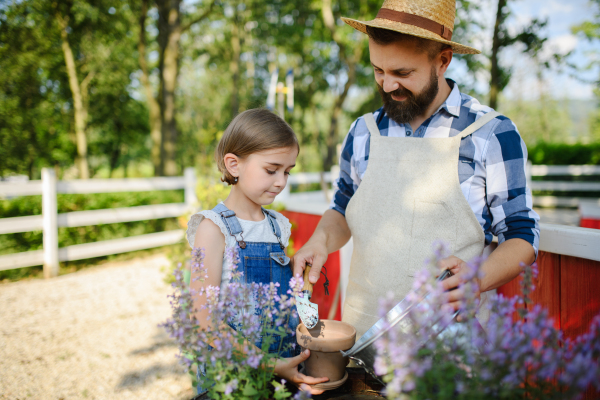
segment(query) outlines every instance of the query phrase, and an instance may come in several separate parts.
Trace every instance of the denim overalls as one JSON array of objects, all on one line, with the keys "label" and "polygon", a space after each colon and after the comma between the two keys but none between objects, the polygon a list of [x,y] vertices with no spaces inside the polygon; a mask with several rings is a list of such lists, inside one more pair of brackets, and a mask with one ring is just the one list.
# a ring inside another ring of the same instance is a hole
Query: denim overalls
[{"label": "denim overalls", "polygon": [[[230,210],[223,204],[219,204],[212,210],[220,216],[230,235],[234,237],[238,243],[239,261],[237,270],[243,272],[243,279],[245,283],[258,283],[267,284],[271,282],[279,282],[278,295],[287,295],[290,280],[293,275],[292,270],[289,264],[290,260],[285,254],[281,238],[281,231],[275,216],[267,210],[262,209],[263,213],[268,220],[273,232],[279,243],[259,242],[244,242],[242,228],[234,212]],[[285,358],[300,354],[300,345],[293,348],[288,345],[296,343],[296,337],[289,334],[283,340],[282,348],[289,347],[279,355]],[[299,316],[290,316],[288,327],[294,332],[299,323]],[[279,348],[279,340],[275,340],[269,349],[269,353],[275,353]],[[200,366],[198,376],[199,383],[202,377],[200,376],[204,366]],[[261,347],[262,341],[258,341],[257,347]],[[202,393],[200,386],[197,393]]]}]

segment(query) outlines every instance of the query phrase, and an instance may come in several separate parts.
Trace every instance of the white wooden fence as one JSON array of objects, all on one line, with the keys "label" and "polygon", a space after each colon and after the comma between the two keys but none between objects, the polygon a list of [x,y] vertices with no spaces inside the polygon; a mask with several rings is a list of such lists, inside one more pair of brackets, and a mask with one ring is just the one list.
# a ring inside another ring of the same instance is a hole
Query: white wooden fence
[{"label": "white wooden fence", "polygon": [[[562,166],[540,165],[532,165],[528,162],[528,181],[532,191],[579,192],[600,192],[600,166],[596,165],[576,165]],[[573,197],[551,196],[533,196],[534,206],[551,207],[559,206],[564,207],[577,207],[582,198]],[[598,182],[576,182],[554,181],[532,181],[531,176],[598,176]]]},{"label": "white wooden fence", "polygon": [[[13,182],[0,182],[0,197],[42,195],[42,215],[8,218],[0,218],[0,234],[4,234],[43,230],[43,250],[38,250],[0,256],[0,270],[4,270],[39,265],[44,265],[44,277],[57,276],[59,262],[76,260],[150,248],[177,243],[182,238],[183,230],[174,230],[118,239],[76,245],[58,248],[58,228],[136,221],[181,216],[196,202],[195,190],[196,178],[194,168],[187,168],[183,177],[169,177],[134,179],[101,179],[57,181],[53,169],[43,169],[41,181]],[[114,192],[126,192],[185,189],[185,203],[178,203],[62,213],[57,213],[57,194],[70,193],[84,194]],[[533,191],[589,191],[600,192],[600,182],[531,181],[531,176],[563,176],[600,175],[600,166],[589,165],[573,166],[549,166],[528,164],[528,181]],[[313,202],[315,193],[298,194],[290,198],[290,189],[292,185],[320,183],[324,200],[330,201],[332,192],[328,184],[335,185],[335,179],[339,174],[339,167],[335,165],[331,172],[317,173],[299,173],[290,175],[285,191],[277,198],[291,209],[311,206],[320,212],[327,205]],[[534,206],[578,206],[580,198],[549,196],[534,196]]]},{"label": "white wooden fence", "polygon": [[[42,215],[7,218],[0,218],[0,234],[18,233],[39,230],[43,230],[43,250],[30,251],[0,256],[0,270],[4,270],[39,265],[43,265],[45,277],[53,277],[58,275],[59,262],[77,260],[157,247],[177,243],[183,236],[183,231],[179,229],[124,238],[74,245],[62,248],[58,248],[58,227],[73,227],[174,217],[179,217],[197,202],[195,193],[196,179],[194,168],[187,168],[182,177],[168,177],[133,179],[101,179],[57,181],[54,170],[44,168],[42,172],[42,181],[14,182],[0,182],[0,197],[42,195]],[[57,214],[57,194],[83,194],[117,192],[133,192],[184,189],[184,203],[177,203],[61,213]]]}]

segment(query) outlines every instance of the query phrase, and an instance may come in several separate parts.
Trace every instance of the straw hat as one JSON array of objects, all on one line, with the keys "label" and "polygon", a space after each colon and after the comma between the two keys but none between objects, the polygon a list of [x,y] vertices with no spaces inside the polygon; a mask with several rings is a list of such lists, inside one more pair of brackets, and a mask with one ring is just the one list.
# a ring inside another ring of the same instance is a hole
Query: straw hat
[{"label": "straw hat", "polygon": [[465,54],[480,54],[479,50],[451,41],[455,16],[455,0],[385,0],[375,19],[368,21],[361,21],[342,17],[343,22],[366,34],[366,26],[386,29],[450,45],[454,53]]}]

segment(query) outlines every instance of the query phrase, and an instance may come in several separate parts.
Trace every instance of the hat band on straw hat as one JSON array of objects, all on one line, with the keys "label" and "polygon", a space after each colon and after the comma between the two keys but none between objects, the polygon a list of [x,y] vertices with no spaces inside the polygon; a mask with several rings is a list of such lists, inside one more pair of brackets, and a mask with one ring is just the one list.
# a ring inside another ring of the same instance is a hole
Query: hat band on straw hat
[{"label": "hat band on straw hat", "polygon": [[381,8],[376,17],[415,26],[439,35],[446,40],[450,41],[452,37],[452,30],[434,21],[424,17],[416,15],[384,8]]}]

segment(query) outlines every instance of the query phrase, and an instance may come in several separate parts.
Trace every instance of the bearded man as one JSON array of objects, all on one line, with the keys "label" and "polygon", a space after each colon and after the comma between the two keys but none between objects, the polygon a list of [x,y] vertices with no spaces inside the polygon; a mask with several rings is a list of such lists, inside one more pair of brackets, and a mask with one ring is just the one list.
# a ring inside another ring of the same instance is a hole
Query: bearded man
[{"label": "bearded man", "polygon": [[[451,41],[455,12],[455,0],[386,0],[374,20],[364,22],[342,17],[345,23],[368,35],[370,58],[383,107],[354,121],[343,143],[337,193],[311,238],[294,256],[295,273],[301,273],[307,262],[313,265],[308,279],[315,284],[328,255],[342,247],[352,236],[354,247],[342,319],[356,327],[358,340],[378,319],[378,298],[391,291],[399,302],[411,288],[413,278],[432,254],[432,244],[439,239],[450,245],[452,255],[440,262],[441,269],[450,269],[455,275],[444,281],[449,303],[458,308],[465,295],[457,287],[465,280],[466,262],[482,254],[484,247],[497,235],[499,245],[482,265],[483,278],[476,278],[483,305],[488,292],[510,281],[520,273],[520,262],[531,264],[536,259],[539,239],[539,217],[532,209],[532,196],[526,180],[527,149],[514,124],[507,118],[460,91],[457,84],[444,76],[454,54],[478,54],[478,50]],[[480,307],[479,320],[486,322],[485,307]]]}]

